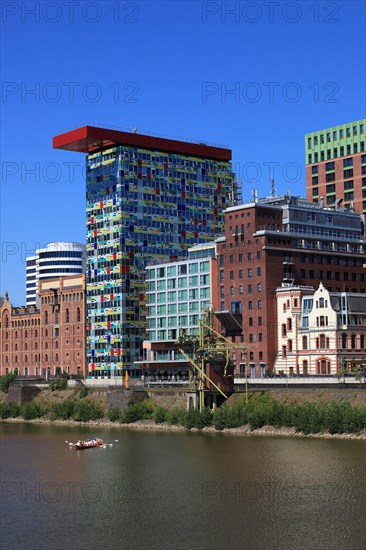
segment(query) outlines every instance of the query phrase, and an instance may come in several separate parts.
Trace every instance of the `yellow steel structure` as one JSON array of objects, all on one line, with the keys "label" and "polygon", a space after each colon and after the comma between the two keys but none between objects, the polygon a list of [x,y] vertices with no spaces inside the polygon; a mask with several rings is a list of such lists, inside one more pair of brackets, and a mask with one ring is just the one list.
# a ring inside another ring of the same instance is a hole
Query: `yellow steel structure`
[{"label": "yellow steel structure", "polygon": [[[223,397],[227,399],[227,395],[208,376],[205,371],[206,362],[221,362],[224,366],[224,376],[227,376],[227,370],[230,364],[233,351],[238,350],[246,354],[248,348],[242,343],[236,344],[222,335],[214,329],[214,314],[213,310],[206,310],[204,317],[200,320],[199,331],[199,336],[186,335],[185,331],[181,330],[179,336],[178,343],[180,347],[179,351],[189,362],[198,374],[197,388],[199,399],[199,410],[202,411],[204,407],[204,403],[205,381],[208,380]],[[193,357],[192,359],[183,348],[190,351]]]}]

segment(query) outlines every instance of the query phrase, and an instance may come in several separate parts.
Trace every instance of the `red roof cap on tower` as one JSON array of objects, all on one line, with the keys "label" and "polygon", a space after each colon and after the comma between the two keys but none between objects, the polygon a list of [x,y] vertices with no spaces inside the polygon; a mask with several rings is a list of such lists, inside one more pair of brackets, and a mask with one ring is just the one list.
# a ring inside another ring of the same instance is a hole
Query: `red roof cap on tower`
[{"label": "red roof cap on tower", "polygon": [[226,148],[198,143],[188,142],[139,134],[116,130],[107,129],[90,126],[84,126],[77,129],[58,135],[53,138],[53,147],[59,149],[81,152],[90,154],[118,145],[123,145],[152,150],[162,151],[223,161],[230,161],[232,157],[231,150]]}]

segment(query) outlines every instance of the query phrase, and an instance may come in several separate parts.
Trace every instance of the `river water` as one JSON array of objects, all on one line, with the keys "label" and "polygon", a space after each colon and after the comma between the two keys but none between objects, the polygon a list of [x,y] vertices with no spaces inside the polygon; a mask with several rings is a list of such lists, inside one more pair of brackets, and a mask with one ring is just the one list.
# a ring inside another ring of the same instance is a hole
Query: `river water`
[{"label": "river water", "polygon": [[360,550],[366,548],[365,525],[365,468],[366,446],[364,441],[214,434],[133,431],[125,428],[98,428],[97,435],[108,441],[120,440],[105,449],[74,450],[64,442],[94,435],[95,428],[5,423],[0,425],[1,439],[1,484],[2,494],[1,549],[86,549],[211,549],[249,549]]}]

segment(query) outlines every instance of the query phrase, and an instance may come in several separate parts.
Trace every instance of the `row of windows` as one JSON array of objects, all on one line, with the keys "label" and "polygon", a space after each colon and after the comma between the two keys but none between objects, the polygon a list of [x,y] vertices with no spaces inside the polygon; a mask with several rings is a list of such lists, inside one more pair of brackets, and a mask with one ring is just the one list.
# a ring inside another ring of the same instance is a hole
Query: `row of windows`
[{"label": "row of windows", "polygon": [[[224,267],[225,263],[225,257],[224,255],[220,255],[219,260],[219,265],[220,267]],[[254,258],[254,254],[252,252],[248,252],[246,256],[246,260],[251,262]],[[229,257],[229,263],[234,265],[235,261],[235,255],[231,254]],[[242,263],[243,261],[243,254],[239,252],[238,257],[238,263]],[[261,259],[261,251],[257,251],[256,255],[256,259],[259,260]]]},{"label": "row of windows", "polygon": [[311,152],[308,156],[308,164],[311,164],[320,162],[334,158],[342,157],[346,155],[357,154],[365,151],[365,144],[362,140],[358,149],[358,144],[353,144],[353,148],[352,150],[351,145],[347,145],[346,148],[342,145],[339,149],[334,147],[333,153],[331,149],[327,149],[326,158],[325,157],[325,151],[320,151],[320,157],[318,152],[314,152],[314,158]]},{"label": "row of windows", "polygon": [[316,279],[323,280],[323,279],[340,281],[341,280],[346,281],[350,281],[357,282],[355,281],[364,282],[365,280],[365,273],[360,273],[358,274],[354,272],[350,273],[346,272],[347,271],[342,272],[338,272],[318,270],[317,271],[313,270],[308,270],[308,272],[304,269],[300,269],[300,277],[304,279],[308,277],[310,279]]},{"label": "row of windows", "polygon": [[[55,349],[58,349],[59,345],[58,340],[53,340],[52,344]],[[23,349],[25,351],[29,350],[28,349],[28,344],[29,343],[25,342],[23,344],[23,348],[20,347],[19,349]],[[18,351],[18,343],[15,342],[13,346],[13,351]],[[48,349],[48,343],[46,340],[44,343],[44,349]],[[37,350],[38,348],[38,342],[34,342],[34,349]],[[65,341],[65,345],[69,345],[70,342],[67,338]],[[79,338],[76,343],[79,347],[81,344],[81,342]],[[5,351],[8,351],[9,347],[7,343],[5,345]]]},{"label": "row of windows", "polygon": [[[340,342],[341,349],[365,350],[365,342],[366,338],[365,335],[357,335],[353,334],[351,335],[343,334],[341,335]],[[323,334],[321,334],[315,338],[315,343],[316,349],[329,349],[330,343],[330,338]],[[302,350],[309,350],[309,336],[302,336]]]},{"label": "row of windows", "polygon": [[[345,137],[349,138],[352,136],[350,135],[357,136],[359,132],[360,134],[364,134],[365,126],[364,128],[364,123],[360,123],[360,125],[355,125],[352,127],[346,127],[346,129],[342,128],[338,130],[334,130],[333,132],[329,131],[325,134],[321,134],[313,136],[314,146],[317,146],[320,142],[320,144],[324,144],[326,139],[327,144],[332,141],[338,141],[338,135],[340,140],[345,138]],[[312,148],[312,139],[310,136],[308,139],[308,148]]]},{"label": "row of windows", "polygon": [[[60,295],[62,296],[62,302],[74,301],[78,301],[83,299],[83,294],[82,292],[78,292],[76,293],[64,294]],[[54,302],[54,295],[50,296],[47,296],[41,297],[41,303],[44,304],[53,304]],[[56,300],[57,302],[57,297]]]},{"label": "row of windows", "polygon": [[[38,364],[41,360],[41,355],[39,354],[35,354],[34,357],[34,362]],[[52,356],[52,361],[57,362],[59,362],[59,355],[60,354],[56,353]],[[14,355],[14,360],[15,364],[17,364],[23,361],[19,361],[19,359],[18,355]],[[43,360],[47,363],[49,362],[49,355],[46,353]],[[24,355],[24,363],[28,363],[28,355]],[[5,364],[9,364],[9,357],[5,355]],[[71,361],[67,358],[69,357],[69,353],[65,353],[66,361]],[[80,357],[80,352],[77,352],[77,357]]]},{"label": "row of windows", "polygon": [[[65,323],[69,323],[71,318],[69,308],[66,308],[64,315],[64,319]],[[81,320],[81,310],[79,306],[76,311],[76,322],[80,322]],[[49,322],[49,315],[48,311],[44,311],[44,324],[48,324]],[[59,323],[59,312],[57,309],[55,312],[55,324]]]}]

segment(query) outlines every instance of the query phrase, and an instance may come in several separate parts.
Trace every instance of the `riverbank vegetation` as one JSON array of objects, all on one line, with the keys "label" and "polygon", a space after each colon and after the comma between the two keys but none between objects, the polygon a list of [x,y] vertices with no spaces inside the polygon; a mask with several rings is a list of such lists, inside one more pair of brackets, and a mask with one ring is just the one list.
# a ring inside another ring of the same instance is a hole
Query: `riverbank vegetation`
[{"label": "riverbank vegetation", "polygon": [[33,401],[20,406],[12,402],[4,401],[0,403],[0,419],[21,417],[25,420],[40,418],[55,420],[73,420],[77,422],[86,422],[108,418],[112,423],[129,424],[136,422],[150,420],[160,425],[164,423],[171,426],[181,426],[187,429],[201,429],[210,426],[220,431],[225,429],[238,428],[247,425],[253,430],[268,426],[276,428],[293,428],[298,432],[308,434],[331,433],[329,434],[359,433],[366,428],[366,406],[353,406],[348,402],[343,401],[339,402],[319,403],[314,402],[288,403],[277,400],[269,393],[256,392],[250,395],[247,404],[244,398],[238,399],[231,404],[226,404],[212,411],[206,408],[201,412],[194,410],[185,411],[177,408],[165,408],[150,398],[138,403],[131,403],[124,409],[112,408],[107,411],[98,403],[83,396],[45,406]]}]

